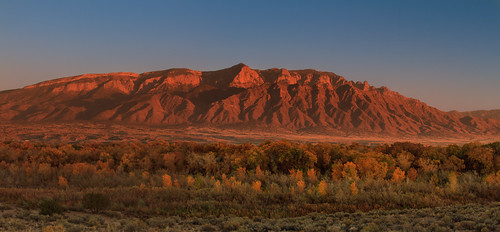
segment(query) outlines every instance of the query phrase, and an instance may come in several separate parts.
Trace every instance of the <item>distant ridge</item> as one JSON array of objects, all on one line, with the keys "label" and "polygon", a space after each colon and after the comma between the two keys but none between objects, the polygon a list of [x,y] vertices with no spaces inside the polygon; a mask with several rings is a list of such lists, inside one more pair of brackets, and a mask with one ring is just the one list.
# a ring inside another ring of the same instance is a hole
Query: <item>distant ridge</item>
[{"label": "distant ridge", "polygon": [[465,116],[478,117],[488,119],[493,119],[500,120],[500,109],[495,109],[491,110],[486,110],[468,111],[464,112],[452,111],[449,113],[453,113],[463,117]]},{"label": "distant ridge", "polygon": [[130,73],[87,74],[46,81],[20,89],[0,92],[0,120],[5,121],[21,122],[25,121],[38,122],[104,121],[154,125],[188,125],[217,126],[248,129],[257,128],[281,128],[293,131],[313,131],[325,133],[377,133],[395,135],[440,135],[459,134],[498,135],[500,131],[500,121],[492,119],[479,118],[477,113],[468,113],[444,112],[429,106],[418,100],[406,97],[385,87],[376,88],[365,82],[353,82],[333,73],[313,70],[296,70],[278,69],[256,70],[241,63],[229,68],[215,71],[198,71],[187,69],[170,69],[139,74]]}]

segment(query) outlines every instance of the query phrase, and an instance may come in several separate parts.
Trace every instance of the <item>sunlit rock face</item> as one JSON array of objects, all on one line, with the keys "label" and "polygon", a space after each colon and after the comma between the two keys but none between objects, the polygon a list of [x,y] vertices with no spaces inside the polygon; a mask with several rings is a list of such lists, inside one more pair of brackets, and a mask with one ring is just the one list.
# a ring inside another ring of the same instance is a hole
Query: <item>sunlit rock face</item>
[{"label": "sunlit rock face", "polygon": [[141,124],[175,125],[179,124],[212,125],[235,127],[261,126],[267,128],[284,128],[294,130],[314,130],[342,132],[401,134],[409,134],[413,135],[457,133],[466,134],[498,134],[500,130],[499,120],[478,118],[451,112],[443,112],[415,99],[407,98],[385,87],[376,88],[365,82],[354,82],[330,72],[323,72],[310,69],[304,70],[271,69],[263,70],[252,69],[244,64],[238,64],[229,68],[215,71],[198,71],[187,69],[172,69],[139,74],[127,73],[87,74],[57,79],[39,83],[20,89],[0,92],[0,121],[72,121],[77,120],[123,122]]}]

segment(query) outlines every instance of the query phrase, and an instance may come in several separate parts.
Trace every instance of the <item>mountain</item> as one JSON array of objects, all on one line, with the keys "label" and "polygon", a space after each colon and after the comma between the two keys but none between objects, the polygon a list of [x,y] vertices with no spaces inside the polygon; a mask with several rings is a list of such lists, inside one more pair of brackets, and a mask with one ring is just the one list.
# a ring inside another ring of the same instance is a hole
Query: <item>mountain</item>
[{"label": "mountain", "polygon": [[493,119],[500,120],[500,109],[496,109],[492,110],[485,110],[469,111],[463,112],[453,111],[449,112],[452,113],[462,117],[467,116],[483,118],[488,119]]},{"label": "mountain", "polygon": [[115,122],[154,125],[197,125],[252,129],[257,128],[272,129],[281,128],[293,131],[310,131],[356,133],[372,133],[419,135],[474,134],[500,134],[500,121],[473,117],[444,112],[429,106],[418,100],[406,97],[385,87],[376,88],[365,82],[353,82],[333,73],[313,70],[292,70],[280,69],[254,70],[242,63],[226,69],[215,71],[198,71],[178,68],[139,74],[130,73],[87,74],[46,81],[19,89],[0,92],[0,121],[21,122],[67,122],[76,121]]}]

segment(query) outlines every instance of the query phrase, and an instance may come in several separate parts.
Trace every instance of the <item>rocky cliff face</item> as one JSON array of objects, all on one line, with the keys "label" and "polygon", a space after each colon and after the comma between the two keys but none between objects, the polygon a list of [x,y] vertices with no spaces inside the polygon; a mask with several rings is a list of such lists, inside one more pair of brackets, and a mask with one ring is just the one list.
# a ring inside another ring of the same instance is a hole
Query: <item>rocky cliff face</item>
[{"label": "rocky cliff face", "polygon": [[443,112],[417,100],[405,97],[384,87],[376,88],[365,82],[352,82],[332,73],[313,70],[290,70],[282,69],[254,70],[242,63],[223,70],[203,72],[186,69],[172,69],[139,74],[131,73],[90,74],[47,81],[20,89],[0,92],[0,120],[7,121],[110,121],[143,124],[184,124],[241,127],[257,126],[295,130],[313,130],[371,132],[393,134],[445,134],[449,133],[472,134],[498,134],[500,130],[500,122],[492,119],[484,119]]}]

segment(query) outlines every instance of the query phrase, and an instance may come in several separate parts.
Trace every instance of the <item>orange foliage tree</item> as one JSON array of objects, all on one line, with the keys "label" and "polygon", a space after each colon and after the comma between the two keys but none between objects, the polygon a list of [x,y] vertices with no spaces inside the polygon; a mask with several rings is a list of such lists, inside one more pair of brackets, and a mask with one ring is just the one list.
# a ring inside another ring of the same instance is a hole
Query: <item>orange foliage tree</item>
[{"label": "orange foliage tree", "polygon": [[305,183],[303,180],[299,180],[297,183],[297,189],[300,193],[304,192],[305,188],[306,188],[306,184]]},{"label": "orange foliage tree", "polygon": [[339,180],[343,177],[342,176],[343,165],[339,163],[336,163],[332,165],[331,174],[332,180]]},{"label": "orange foliage tree", "polygon": [[328,186],[325,180],[322,180],[318,185],[318,190],[319,194],[323,196],[327,195],[327,188]]},{"label": "orange foliage tree", "polygon": [[257,166],[256,170],[255,171],[256,178],[261,180],[264,179],[264,174],[260,167],[261,166]]},{"label": "orange foliage tree", "polygon": [[313,168],[312,168],[308,170],[307,173],[308,180],[312,183],[315,183],[319,180],[318,179],[316,172]]},{"label": "orange foliage tree", "polygon": [[171,187],[172,185],[172,179],[170,175],[166,174],[165,173],[162,177],[163,185],[165,187]]},{"label": "orange foliage tree", "polygon": [[384,179],[387,173],[387,164],[384,162],[379,162],[373,157],[365,157],[356,160],[356,166],[359,172],[360,177],[364,178],[375,179]]},{"label": "orange foliage tree", "polygon": [[356,185],[356,182],[352,182],[350,185],[350,190],[353,195],[357,195],[359,192],[359,191]]},{"label": "orange foliage tree", "polygon": [[258,192],[261,192],[262,191],[261,186],[262,185],[261,181],[257,180],[257,181],[252,182],[252,189],[253,189]]},{"label": "orange foliage tree", "polygon": [[403,171],[398,167],[397,166],[393,173],[393,175],[391,181],[397,183],[404,181],[405,177],[405,172]]},{"label": "orange foliage tree", "polygon": [[68,181],[63,176],[59,176],[58,179],[58,184],[60,187],[67,188],[68,186]]},{"label": "orange foliage tree", "polygon": [[412,168],[408,171],[408,172],[407,176],[409,180],[414,181],[417,179],[418,173],[416,169]]}]

